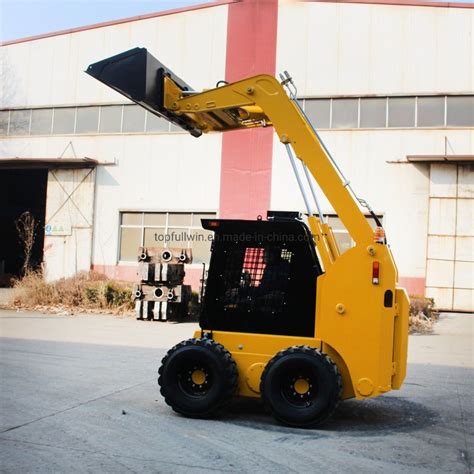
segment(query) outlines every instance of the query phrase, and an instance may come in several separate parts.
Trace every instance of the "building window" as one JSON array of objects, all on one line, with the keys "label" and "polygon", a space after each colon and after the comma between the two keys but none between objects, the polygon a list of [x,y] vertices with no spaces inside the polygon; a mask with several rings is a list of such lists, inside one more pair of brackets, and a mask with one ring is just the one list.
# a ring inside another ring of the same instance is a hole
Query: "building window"
[{"label": "building window", "polygon": [[209,263],[210,249],[213,233],[202,228],[200,219],[211,219],[216,217],[216,213],[154,212],[120,212],[120,240],[119,261],[137,261],[138,251],[140,246],[149,247],[191,248],[193,255],[193,263]]},{"label": "building window", "polygon": [[130,228],[122,226],[121,228],[120,249],[120,253],[119,260],[124,261],[136,261],[138,254],[138,249],[141,245],[142,237],[142,228]]},{"label": "building window", "polygon": [[10,111],[0,111],[0,136],[6,136],[8,132],[9,115]]},{"label": "building window", "polygon": [[332,128],[358,128],[358,99],[354,99],[334,99],[332,102]]},{"label": "building window", "polygon": [[[474,95],[439,96],[326,98],[307,98],[302,100],[305,112],[312,124],[318,129],[366,129],[416,127],[474,127]],[[185,133],[181,128],[145,110],[139,105],[110,105],[0,110],[0,136],[23,136],[28,135],[71,134],[162,133]]]},{"label": "building window", "polygon": [[45,109],[32,109],[31,122],[30,135],[44,135],[51,134],[52,129],[53,109],[43,108]]},{"label": "building window", "polygon": [[78,107],[77,112],[76,125],[75,132],[79,134],[84,133],[97,133],[98,130],[99,114],[100,107]]},{"label": "building window", "polygon": [[360,102],[360,128],[386,128],[386,106],[387,102],[386,98],[362,98]]},{"label": "building window", "polygon": [[123,115],[122,132],[126,133],[141,132],[143,133],[145,128],[145,109],[140,106],[136,105],[128,105],[124,106]]},{"label": "building window", "polygon": [[330,128],[330,113],[331,103],[330,99],[314,99],[312,100],[305,100],[305,112],[313,125],[317,128]]},{"label": "building window", "polygon": [[[333,214],[334,215],[327,215],[328,223],[331,227],[341,255],[343,253],[355,245],[355,243],[352,239],[347,230],[338,216]],[[376,226],[376,223],[371,216],[366,215],[367,220],[374,230]],[[378,218],[383,225],[383,218],[381,215],[377,215]]]},{"label": "building window", "polygon": [[119,133],[121,130],[122,116],[122,112],[123,106],[118,105],[116,106],[105,106],[101,107],[100,123],[99,130],[100,133]]},{"label": "building window", "polygon": [[447,125],[455,127],[470,127],[474,126],[474,96],[447,96]]},{"label": "building window", "polygon": [[146,114],[146,132],[169,132],[169,122],[147,111]]},{"label": "building window", "polygon": [[75,116],[76,108],[68,108],[54,108],[53,125],[53,134],[73,134],[75,126]]},{"label": "building window", "polygon": [[415,97],[390,97],[388,103],[389,107],[388,112],[388,127],[415,127]]},{"label": "building window", "polygon": [[13,110],[10,112],[9,135],[29,135],[29,130],[31,110]]},{"label": "building window", "polygon": [[418,97],[417,116],[417,127],[442,127],[445,123],[445,97]]},{"label": "building window", "polygon": [[328,223],[331,227],[341,255],[350,248],[354,246],[354,242],[344,226],[338,216],[334,215],[329,215],[325,217],[327,217]]}]

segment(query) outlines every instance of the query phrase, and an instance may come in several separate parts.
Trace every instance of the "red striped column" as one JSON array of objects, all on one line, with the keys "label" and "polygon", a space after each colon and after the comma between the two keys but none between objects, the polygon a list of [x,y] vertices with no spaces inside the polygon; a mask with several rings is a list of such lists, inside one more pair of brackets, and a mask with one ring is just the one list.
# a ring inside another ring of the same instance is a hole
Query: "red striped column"
[{"label": "red striped column", "polygon": [[[228,132],[223,134],[221,168],[220,199],[220,218],[254,219],[259,215],[265,217],[270,205],[273,137],[273,128]],[[278,8],[278,0],[243,0],[229,5],[228,18],[226,63],[226,81],[233,82],[254,75],[265,73],[275,75]]]}]

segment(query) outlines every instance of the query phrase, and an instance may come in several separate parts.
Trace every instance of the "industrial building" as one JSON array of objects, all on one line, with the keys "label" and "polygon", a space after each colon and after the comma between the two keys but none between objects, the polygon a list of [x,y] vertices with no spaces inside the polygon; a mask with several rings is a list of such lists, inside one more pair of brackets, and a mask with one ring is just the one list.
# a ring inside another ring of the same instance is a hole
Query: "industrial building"
[{"label": "industrial building", "polygon": [[[442,310],[474,311],[474,4],[398,0],[330,1],[224,0],[196,6],[83,27],[3,43],[0,50],[2,60],[0,118],[0,274],[17,275],[21,262],[14,221],[24,210],[30,210],[39,223],[33,258],[43,264],[47,279],[58,279],[90,268],[119,279],[136,280],[137,247],[162,245],[192,247],[194,258],[185,275],[195,287],[210,253],[210,235],[200,228],[200,218],[210,216],[254,219],[269,209],[306,211],[285,151],[271,128],[194,137],[131,103],[83,72],[89,64],[134,47],[144,47],[197,90],[260,73],[276,75],[286,69],[292,75],[305,110],[359,196],[368,201],[382,220],[399,269],[399,281],[410,293],[431,296]],[[333,225],[342,250],[351,247],[351,240],[327,202],[321,195],[323,210]]]}]

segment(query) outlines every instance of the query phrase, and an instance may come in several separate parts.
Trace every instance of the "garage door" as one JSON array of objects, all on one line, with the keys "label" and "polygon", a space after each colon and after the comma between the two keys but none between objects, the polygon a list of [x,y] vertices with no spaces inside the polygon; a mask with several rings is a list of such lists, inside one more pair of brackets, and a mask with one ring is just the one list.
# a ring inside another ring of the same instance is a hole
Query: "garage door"
[{"label": "garage door", "polygon": [[459,311],[474,311],[474,174],[474,164],[455,164],[433,163],[430,170],[430,188],[428,230],[428,239],[426,277],[426,295],[434,298],[436,305],[441,309]]}]

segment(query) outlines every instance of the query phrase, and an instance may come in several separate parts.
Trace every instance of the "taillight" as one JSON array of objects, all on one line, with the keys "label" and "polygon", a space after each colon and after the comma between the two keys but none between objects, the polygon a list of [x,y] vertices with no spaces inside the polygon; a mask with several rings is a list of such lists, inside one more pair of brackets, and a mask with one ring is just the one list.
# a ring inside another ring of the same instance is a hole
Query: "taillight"
[{"label": "taillight", "polygon": [[377,261],[374,261],[373,263],[372,274],[372,283],[376,285],[380,284],[379,283],[380,265],[381,264]]}]

